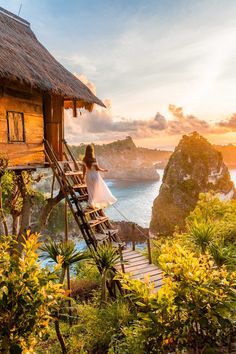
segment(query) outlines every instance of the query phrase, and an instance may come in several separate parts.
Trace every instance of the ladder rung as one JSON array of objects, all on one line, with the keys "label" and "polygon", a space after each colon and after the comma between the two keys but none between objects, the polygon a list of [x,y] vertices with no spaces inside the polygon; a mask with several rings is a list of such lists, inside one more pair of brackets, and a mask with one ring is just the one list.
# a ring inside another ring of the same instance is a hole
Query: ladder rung
[{"label": "ladder rung", "polygon": [[80,175],[84,174],[80,171],[67,171],[69,172],[65,172],[66,177],[67,176],[73,176]]},{"label": "ladder rung", "polygon": [[77,189],[86,188],[87,187],[86,184],[77,184],[73,186],[73,189]]},{"label": "ladder rung", "polygon": [[[70,198],[71,203],[76,204],[78,200],[79,201],[87,201],[88,197],[88,194],[83,194],[85,195],[77,195],[76,198]],[[76,210],[75,211],[76,213]]]},{"label": "ladder rung", "polygon": [[[84,194],[82,195],[77,195],[76,198],[77,201],[86,201],[88,198],[88,194]],[[75,203],[77,202],[73,200],[72,202]]]},{"label": "ladder rung", "polygon": [[117,242],[113,241],[112,243],[111,241],[112,246],[116,248],[117,248],[121,247],[122,251],[126,246],[127,245],[123,242]]},{"label": "ladder rung", "polygon": [[117,229],[107,229],[106,231],[105,229],[105,233],[109,235],[110,234],[112,236],[117,234],[119,230]]},{"label": "ladder rung", "polygon": [[103,209],[101,208],[93,208],[95,209],[87,207],[84,209],[83,210],[84,214],[89,214],[100,211]]},{"label": "ladder rung", "polygon": [[[108,221],[108,217],[98,217],[100,218],[90,220],[89,219],[88,224],[92,227],[96,226],[104,222]],[[108,234],[107,235],[108,237]]]},{"label": "ladder rung", "polygon": [[99,233],[95,233],[95,235],[94,236],[97,241],[103,241],[107,240],[108,236],[105,234]]}]

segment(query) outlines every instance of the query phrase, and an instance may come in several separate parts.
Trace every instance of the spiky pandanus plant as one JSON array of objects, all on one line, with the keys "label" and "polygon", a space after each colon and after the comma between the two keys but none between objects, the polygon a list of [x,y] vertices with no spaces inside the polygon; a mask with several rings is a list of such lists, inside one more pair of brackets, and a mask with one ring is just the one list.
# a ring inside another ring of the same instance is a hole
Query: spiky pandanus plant
[{"label": "spiky pandanus plant", "polygon": [[[67,267],[75,263],[83,261],[92,257],[86,252],[81,252],[76,250],[75,244],[73,241],[61,242],[57,243],[54,241],[50,240],[41,247],[41,251],[46,252],[41,256],[45,259],[49,259],[61,265],[62,270],[59,281],[62,285],[64,283],[66,271]],[[59,316],[55,314],[55,321],[54,321],[56,333],[61,346],[62,352],[63,354],[67,353],[65,342],[60,330],[59,320]]]},{"label": "spiky pandanus plant", "polygon": [[236,253],[235,246],[234,244],[228,245],[225,244],[224,240],[218,240],[218,242],[210,244],[209,251],[213,258],[215,263],[218,267],[220,267],[224,265],[228,268],[234,270],[236,269]]},{"label": "spiky pandanus plant", "polygon": [[120,256],[116,249],[112,247],[112,245],[108,243],[106,243],[98,245],[96,251],[91,251],[91,256],[92,254],[93,261],[101,272],[101,289],[102,293],[101,298],[102,303],[106,303],[107,299],[106,282],[107,284],[108,278],[109,279],[113,278],[114,274],[114,268],[116,264],[116,263],[120,258]]},{"label": "spiky pandanus plant", "polygon": [[60,283],[64,283],[65,276],[67,267],[75,263],[77,263],[88,259],[92,257],[86,252],[77,251],[76,248],[75,244],[73,241],[61,242],[57,243],[51,240],[47,242],[41,247],[42,251],[46,253],[41,256],[45,259],[49,259],[55,262],[56,263],[61,263],[62,270],[60,278]]},{"label": "spiky pandanus plant", "polygon": [[207,248],[211,243],[211,241],[212,241],[216,231],[214,225],[203,222],[196,222],[196,221],[190,225],[188,230],[189,240],[194,243],[193,244],[197,246],[203,254],[205,253]]}]

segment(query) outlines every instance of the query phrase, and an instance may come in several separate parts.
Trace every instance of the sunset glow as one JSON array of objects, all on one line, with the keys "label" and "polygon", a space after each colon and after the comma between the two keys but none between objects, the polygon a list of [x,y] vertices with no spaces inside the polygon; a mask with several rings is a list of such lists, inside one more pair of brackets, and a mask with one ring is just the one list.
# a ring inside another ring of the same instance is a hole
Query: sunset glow
[{"label": "sunset glow", "polygon": [[[82,112],[82,119],[69,120],[70,112],[66,113],[67,139],[72,143],[79,144],[81,139],[85,142],[105,142],[131,135],[138,145],[154,147],[174,147],[182,135],[196,129],[212,142],[221,144],[236,143],[235,103],[236,61],[236,2],[232,0],[199,0],[157,1],[151,0],[144,2],[140,0],[110,2],[106,0],[99,3],[95,1],[79,1],[71,0],[69,7],[64,1],[32,1],[24,0],[21,15],[31,22],[39,38],[60,62],[73,72],[99,96],[107,104],[108,110],[96,108],[89,118],[87,112]],[[22,0],[2,0],[0,5],[16,12]],[[181,119],[168,110],[170,106],[181,107],[185,118]],[[79,131],[84,134],[78,139]],[[91,127],[99,127],[96,131]]]}]

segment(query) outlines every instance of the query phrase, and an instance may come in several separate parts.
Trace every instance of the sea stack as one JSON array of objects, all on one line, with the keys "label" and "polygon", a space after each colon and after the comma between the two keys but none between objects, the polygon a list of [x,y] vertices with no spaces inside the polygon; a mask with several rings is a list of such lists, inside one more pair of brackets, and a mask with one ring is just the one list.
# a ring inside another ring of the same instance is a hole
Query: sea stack
[{"label": "sea stack", "polygon": [[181,231],[184,229],[185,219],[194,208],[198,200],[199,193],[213,191],[218,194],[220,199],[227,200],[234,199],[236,195],[234,185],[230,178],[229,170],[224,163],[221,153],[216,150],[208,141],[196,132],[192,132],[189,136],[184,135],[170,158],[164,172],[160,193],[154,201],[152,211],[152,217],[150,225],[150,229],[152,233],[162,235],[171,235],[174,231],[177,225]]}]

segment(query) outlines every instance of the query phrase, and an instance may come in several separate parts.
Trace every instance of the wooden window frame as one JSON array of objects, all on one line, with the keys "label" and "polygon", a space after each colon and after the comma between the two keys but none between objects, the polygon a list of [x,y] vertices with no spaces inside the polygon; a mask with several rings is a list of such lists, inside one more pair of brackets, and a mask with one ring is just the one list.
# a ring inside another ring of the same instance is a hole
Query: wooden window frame
[{"label": "wooden window frame", "polygon": [[[6,112],[7,124],[7,129],[8,139],[8,143],[14,144],[17,143],[26,143],[25,128],[24,114],[23,112],[13,111],[8,111]],[[21,116],[22,124],[23,140],[18,140],[20,141],[15,140],[11,140],[10,135],[10,130],[9,117],[9,113],[15,113],[20,115]]]}]

